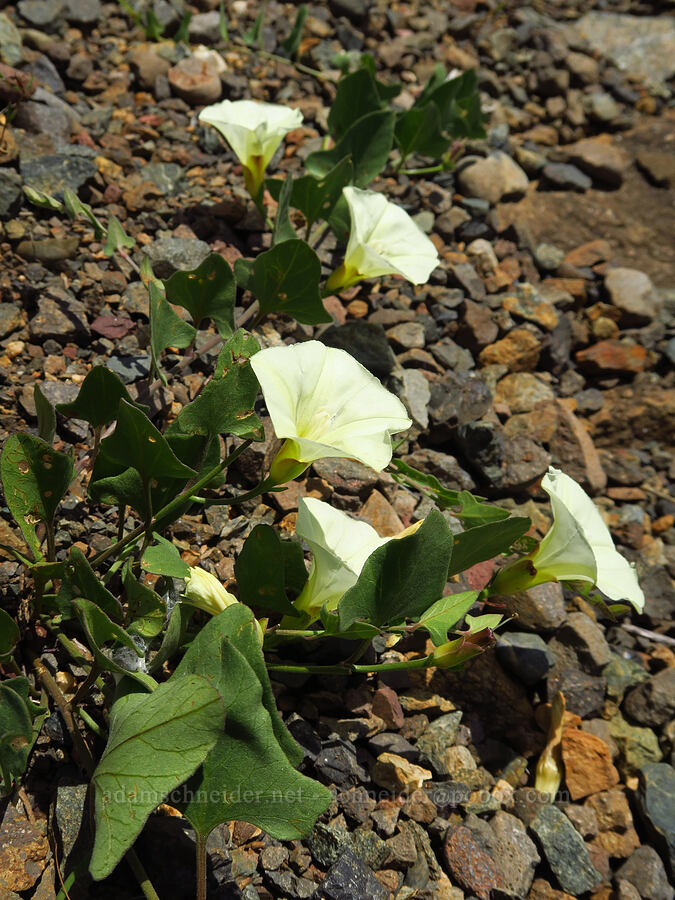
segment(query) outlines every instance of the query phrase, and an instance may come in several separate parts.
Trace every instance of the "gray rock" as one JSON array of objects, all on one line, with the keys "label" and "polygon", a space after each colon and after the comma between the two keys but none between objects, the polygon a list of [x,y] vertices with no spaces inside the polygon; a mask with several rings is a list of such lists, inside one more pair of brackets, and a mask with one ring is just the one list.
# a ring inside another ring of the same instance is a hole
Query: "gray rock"
[{"label": "gray rock", "polygon": [[628,716],[640,724],[657,728],[669,721],[675,714],[675,668],[667,668],[654,675],[630,692],[626,697],[624,703],[624,709]]},{"label": "gray rock", "polygon": [[604,678],[588,674],[580,670],[577,663],[568,666],[563,663],[557,663],[547,676],[547,698],[552,701],[558,692],[562,691],[565,697],[568,710],[582,717],[597,716],[601,714],[604,708],[605,691],[606,687]]},{"label": "gray rock", "polygon": [[593,138],[580,141],[568,148],[568,160],[577,166],[594,180],[599,182],[606,187],[617,188],[622,184],[625,170],[630,166],[631,159],[624,151],[614,144],[599,138]]},{"label": "gray rock", "polygon": [[430,392],[429,383],[420,370],[416,369],[405,369],[402,376],[403,384],[403,390],[397,393],[405,405],[415,425],[424,430],[428,425],[429,419],[427,407],[430,399]]},{"label": "gray rock", "polygon": [[560,190],[570,190],[582,193],[589,189],[592,185],[592,180],[574,165],[563,163],[548,163],[542,170],[542,176],[548,188]]},{"label": "gray rock", "polygon": [[20,170],[24,183],[36,189],[53,195],[62,200],[64,189],[69,188],[76,192],[97,174],[97,169],[94,161],[95,153],[87,147],[73,146],[67,151],[25,159],[21,157]]},{"label": "gray rock", "polygon": [[513,595],[507,598],[509,612],[517,618],[518,625],[533,631],[554,631],[565,621],[567,613],[561,584],[554,582],[538,585],[525,591]]},{"label": "gray rock", "polygon": [[56,94],[61,94],[65,93],[66,87],[53,62],[45,54],[39,54],[24,71],[30,73],[39,84],[45,85]]},{"label": "gray rock", "polygon": [[591,117],[602,123],[611,123],[621,115],[621,107],[611,95],[602,91],[597,91],[592,93],[588,99],[588,111]]},{"label": "gray rock", "polygon": [[438,442],[445,442],[451,435],[451,429],[480,419],[492,406],[492,392],[483,379],[474,373],[466,372],[448,372],[438,381],[431,385],[431,396],[429,406],[430,417],[433,423],[441,427],[434,430],[434,436]]},{"label": "gray rock", "polygon": [[671,878],[675,878],[675,769],[666,763],[648,763],[642,767],[638,792],[638,799],[640,814],[652,838],[653,842],[661,851],[668,867]]},{"label": "gray rock", "polygon": [[344,324],[331,326],[320,336],[320,340],[327,346],[345,350],[373,374],[381,378],[391,373],[396,365],[396,360],[389,344],[383,326],[377,323],[365,322],[355,320]]},{"label": "gray rock", "polygon": [[336,862],[344,851],[352,846],[351,835],[346,829],[317,822],[306,841],[315,862],[322,868],[328,868]]},{"label": "gray rock", "polygon": [[540,243],[535,248],[534,252],[535,260],[540,269],[546,272],[555,272],[562,262],[565,256],[565,252],[558,247],[547,243]]},{"label": "gray rock", "polygon": [[424,348],[425,344],[425,337],[424,326],[419,322],[403,322],[387,330],[387,336],[399,350],[404,350],[416,348]]},{"label": "gray rock", "polygon": [[387,859],[389,852],[386,842],[370,829],[366,828],[357,828],[351,834],[351,845],[354,852],[363,859],[370,868],[374,870],[380,869]]},{"label": "gray rock", "polygon": [[461,468],[455,457],[427,448],[420,448],[413,453],[401,457],[403,462],[424,473],[435,476],[443,486],[456,490],[471,490],[475,487],[475,483],[469,474]]},{"label": "gray rock", "polygon": [[563,890],[576,896],[589,891],[602,880],[602,875],[594,867],[584,841],[571,822],[558,808],[552,805],[547,805],[538,814],[529,827],[534,833],[550,866]]},{"label": "gray rock", "polygon": [[9,168],[0,168],[0,218],[4,219],[9,218],[15,214],[21,205],[22,197],[22,179],[18,172]]},{"label": "gray rock", "polygon": [[38,311],[28,323],[31,339],[38,341],[44,341],[50,338],[57,340],[61,343],[72,341],[83,344],[89,340],[89,330],[86,318],[84,304],[76,299],[69,291],[59,287],[52,287],[43,293],[38,302]]},{"label": "gray rock", "polygon": [[25,259],[36,260],[47,263],[66,260],[74,257],[79,246],[79,239],[76,235],[62,238],[44,238],[40,240],[25,240],[20,242],[16,249],[16,253]]},{"label": "gray rock", "polygon": [[559,630],[556,636],[549,645],[558,659],[566,658],[573,661],[568,651],[572,651],[579,663],[586,672],[593,675],[598,674],[611,660],[612,654],[602,629],[584,613],[579,612],[569,614],[566,622]]},{"label": "gray rock", "polygon": [[422,764],[429,763],[439,775],[449,774],[447,765],[446,752],[454,744],[462,716],[462,711],[454,711],[441,716],[429,725],[416,742],[416,748],[420,752]]},{"label": "gray rock", "polygon": [[612,659],[601,672],[607,683],[607,695],[620,702],[623,698],[625,691],[629,688],[646,681],[649,676],[643,665],[636,660],[618,655],[613,655]]},{"label": "gray rock", "polygon": [[63,9],[63,0],[19,0],[17,8],[21,16],[32,25],[42,28],[48,31],[55,31],[58,27],[58,21]]},{"label": "gray rock", "polygon": [[631,268],[618,267],[610,269],[605,277],[605,286],[611,303],[622,311],[627,323],[636,326],[647,324],[657,316],[661,308],[661,299],[649,276],[642,272]]},{"label": "gray rock", "polygon": [[4,13],[0,12],[0,61],[11,66],[16,66],[22,61],[22,41],[20,33],[13,21]]},{"label": "gray rock", "polygon": [[672,900],[673,890],[669,883],[663,863],[655,849],[648,845],[642,845],[635,850],[629,858],[620,868],[616,874],[616,878],[626,880],[635,887],[643,900]]},{"label": "gray rock", "polygon": [[0,304],[0,338],[4,337],[9,334],[17,330],[23,326],[23,321],[20,307],[13,303],[9,302],[4,302]]},{"label": "gray rock", "polygon": [[428,347],[433,356],[443,367],[460,372],[464,372],[469,371],[475,368],[475,362],[471,353],[468,349],[460,346],[448,337]]},{"label": "gray rock", "polygon": [[102,9],[100,0],[66,0],[65,16],[68,22],[78,25],[90,25],[100,21],[102,14]]},{"label": "gray rock", "polygon": [[190,20],[189,27],[189,33],[190,41],[199,44],[205,44],[205,45],[217,43],[220,39],[220,14],[217,9],[209,12],[194,14]]},{"label": "gray rock", "polygon": [[180,191],[184,184],[185,176],[183,168],[175,163],[151,163],[144,166],[142,170],[142,176],[144,181],[149,181],[156,185],[161,192],[165,195],[171,196]]},{"label": "gray rock", "polygon": [[660,762],[662,758],[662,753],[655,733],[649,728],[630,725],[619,712],[609,720],[610,734],[619,749],[620,758],[618,765],[619,770],[625,775],[635,775],[648,764]]},{"label": "gray rock", "polygon": [[317,898],[324,900],[362,900],[366,897],[376,900],[388,900],[389,892],[378,880],[366,863],[351,850],[346,850],[329,870],[323,882],[317,892]]},{"label": "gray rock", "polygon": [[321,750],[314,762],[317,773],[327,781],[342,787],[352,786],[369,781],[368,774],[357,760],[356,747],[349,741],[335,737],[322,743]]},{"label": "gray rock", "polygon": [[518,897],[525,897],[530,889],[534,876],[535,867],[540,862],[540,856],[534,843],[528,836],[524,825],[518,818],[500,809],[488,823],[496,838],[496,853],[493,857],[501,873],[505,890]]},{"label": "gray rock", "polygon": [[499,638],[496,648],[497,657],[502,664],[523,683],[532,686],[545,676],[554,663],[553,655],[543,640],[539,635],[530,633],[507,632]]},{"label": "gray rock", "polygon": [[587,41],[592,49],[609,58],[622,71],[641,76],[648,80],[664,82],[675,73],[675,55],[672,51],[675,41],[675,19],[661,16],[655,17],[628,15],[591,11],[571,25],[574,43],[580,38]]},{"label": "gray rock", "polygon": [[148,258],[157,277],[161,279],[167,279],[178,270],[191,270],[197,268],[211,252],[208,244],[198,239],[167,237],[156,240],[142,251]]},{"label": "gray rock", "polygon": [[149,354],[112,356],[107,363],[107,366],[122,380],[124,384],[129,384],[148,376],[150,369],[150,363]]},{"label": "gray rock", "polygon": [[500,150],[492,155],[471,164],[461,170],[457,175],[458,185],[461,191],[471,197],[482,199],[494,204],[505,198],[514,199],[523,195],[527,189],[529,182],[527,175],[513,159]]}]

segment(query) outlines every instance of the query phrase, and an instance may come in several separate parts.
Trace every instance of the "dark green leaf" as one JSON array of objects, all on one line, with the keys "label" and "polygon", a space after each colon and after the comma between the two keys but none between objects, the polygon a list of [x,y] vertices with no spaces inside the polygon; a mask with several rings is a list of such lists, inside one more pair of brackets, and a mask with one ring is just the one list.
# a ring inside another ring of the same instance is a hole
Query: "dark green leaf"
[{"label": "dark green leaf", "polygon": [[447,72],[440,63],[436,63],[430,77],[419,96],[415,100],[415,107],[421,107],[427,104],[435,90],[441,86],[445,81]]},{"label": "dark green leaf", "polygon": [[188,311],[196,328],[203,327],[203,322],[209,318],[213,320],[222,338],[230,337],[234,331],[234,311],[236,288],[233,272],[227,262],[218,253],[213,253],[202,262],[196,269],[188,271],[177,271],[165,282],[166,298],[170,303],[180,305]]},{"label": "dark green leaf", "polygon": [[0,686],[0,774],[2,778],[0,792],[4,795],[10,792],[16,779],[24,773],[33,739],[32,719],[26,701],[6,683],[2,682]]},{"label": "dark green leaf", "polygon": [[220,0],[219,11],[219,29],[221,40],[226,43],[229,41],[229,36],[224,0]]},{"label": "dark green leaf", "polygon": [[243,290],[248,290],[249,285],[252,275],[254,260],[249,260],[239,257],[241,258],[236,259],[234,265],[234,273],[236,282]]},{"label": "dark green leaf", "polygon": [[164,33],[164,27],[158,19],[153,9],[148,9],[146,12],[145,19],[143,23],[143,26],[147,39],[153,41],[159,41]]},{"label": "dark green leaf", "polygon": [[239,436],[260,438],[262,434],[262,425],[253,407],[260,387],[248,360],[259,348],[257,341],[251,336],[239,330],[225,345],[219,355],[214,374],[195,399],[183,408],[178,416],[167,430],[167,440],[178,434],[193,434],[213,436],[221,434],[235,434]]},{"label": "dark green leaf", "polygon": [[284,569],[285,587],[297,595],[301,592],[308,578],[308,574],[304,559],[304,555],[301,544],[295,541],[282,540],[281,545],[284,564]]},{"label": "dark green leaf", "polygon": [[324,178],[345,156],[351,156],[354,167],[354,184],[358,187],[365,188],[385,167],[393,142],[395,118],[394,113],[387,110],[380,110],[365,115],[352,124],[335,146],[329,150],[314,152],[307,157],[306,170],[315,177]]},{"label": "dark green leaf", "polygon": [[181,463],[174,453],[164,437],[152,424],[145,414],[122,399],[119,406],[117,423],[113,434],[101,441],[101,449],[109,460],[123,467],[131,467],[138,471],[143,481],[162,478],[186,479],[195,475],[194,470]]},{"label": "dark green leaf", "polygon": [[73,566],[68,574],[72,579],[73,587],[77,592],[73,596],[82,596],[102,609],[107,615],[116,619],[122,619],[122,609],[120,603],[97,577],[86,558],[77,547],[71,547],[69,563]]},{"label": "dark green leaf", "polygon": [[486,134],[483,126],[484,116],[481,110],[476,71],[471,69],[452,79],[445,81],[429,93],[429,98],[439,109],[443,130],[453,138],[464,138],[473,139],[484,138]]},{"label": "dark green leaf", "polygon": [[342,78],[338,83],[336,96],[331,106],[328,118],[328,126],[332,135],[338,140],[347,132],[350,126],[363,116],[369,113],[380,110],[382,106],[373,75],[367,68],[361,68],[356,71]]},{"label": "dark green leaf", "polygon": [[67,417],[85,420],[94,428],[102,426],[114,420],[117,416],[120,400],[125,400],[129,405],[133,402],[126,388],[119,378],[109,369],[103,366],[94,366],[87,375],[81,385],[77,396],[73,402],[57,404],[56,408],[59,413]]},{"label": "dark green leaf", "polygon": [[301,43],[303,27],[307,16],[308,9],[306,4],[302,4],[297,11],[295,21],[290,33],[280,46],[289,57],[295,57],[298,52]]},{"label": "dark green leaf", "polygon": [[256,45],[260,46],[262,25],[264,14],[264,7],[258,14],[252,27],[242,35],[242,41],[248,46],[252,46]]},{"label": "dark green leaf", "polygon": [[19,628],[13,618],[4,610],[0,607],[0,662],[7,662],[19,640],[20,634]]},{"label": "dark green leaf", "polygon": [[[293,187],[290,204],[302,212],[310,226],[320,218],[326,220],[331,216],[336,204],[341,197],[343,187],[351,182],[353,175],[353,165],[350,157],[346,157],[323,178],[318,179],[310,175],[303,176],[293,181]],[[284,183],[276,179],[268,179],[267,184],[272,195],[277,198]],[[347,212],[347,227],[349,227],[349,216]]]},{"label": "dark green leaf", "polygon": [[342,192],[328,219],[329,225],[338,241],[346,243],[348,239],[351,228],[351,216],[345,196]]},{"label": "dark green leaf", "polygon": [[435,646],[440,646],[448,641],[448,630],[453,629],[475,602],[479,591],[470,591],[446,596],[438,600],[421,615],[417,627],[423,627],[428,631]]},{"label": "dark green leaf", "polygon": [[178,550],[173,543],[157,534],[153,534],[154,542],[144,551],[141,561],[141,567],[146,571],[155,574],[178,578],[186,578],[189,574],[189,567],[181,558]]},{"label": "dark green leaf", "polygon": [[272,242],[273,246],[288,240],[292,240],[297,239],[297,234],[291,223],[289,215],[289,210],[294,181],[290,173],[282,183],[278,198],[278,206],[274,225],[274,229]]},{"label": "dark green leaf", "polygon": [[341,630],[346,629],[357,620],[363,620],[374,625],[394,624],[408,618],[415,619],[442,595],[446,582],[452,551],[453,537],[448,525],[440,512],[433,510],[417,531],[402,538],[394,539],[375,550],[366,561],[356,584],[343,595],[337,606]]},{"label": "dark green leaf", "polygon": [[120,223],[114,215],[110,214],[107,226],[107,235],[103,251],[105,256],[109,257],[113,255],[120,249],[129,249],[134,247],[135,243],[134,239],[127,235]]},{"label": "dark green leaf", "polygon": [[189,44],[189,28],[192,17],[192,12],[186,11],[183,16],[178,29],[173,37],[174,44],[182,43]]},{"label": "dark green leaf", "polygon": [[246,540],[235,564],[235,575],[241,601],[249,606],[293,616],[297,613],[295,608],[287,598],[285,590],[285,559],[281,541],[273,528],[269,525],[259,524],[253,529]]},{"label": "dark green leaf", "polygon": [[401,484],[410,483],[415,486],[426,488],[441,509],[459,506],[459,492],[444,488],[435,476],[423,473],[399,459],[392,459],[391,463],[397,470],[393,475],[394,480]]},{"label": "dark green leaf", "polygon": [[360,64],[362,68],[369,70],[373,78],[380,99],[384,105],[399,95],[402,89],[402,84],[398,82],[387,84],[377,79],[376,74],[377,72],[374,57],[368,53],[361,54]]},{"label": "dark green leaf", "polygon": [[194,612],[194,608],[185,604],[178,602],[174,606],[170,614],[168,622],[160,648],[147,665],[147,669],[150,674],[159,670],[167,660],[171,658],[179,649],[183,643],[187,629],[188,623]]},{"label": "dark green leaf", "polygon": [[[195,776],[187,785],[194,799],[184,804],[170,796],[170,802],[179,805],[199,835],[205,838],[219,823],[233,819],[251,822],[278,839],[295,839],[307,834],[317,818],[330,804],[330,791],[293,769],[302,760],[302,752],[288,732],[277,713],[251,611],[241,604],[235,604],[209,621],[192,643],[173,677],[182,677],[189,673],[201,674],[212,682],[224,699],[226,708],[225,731]],[[199,801],[200,791],[214,792],[219,799],[208,804]]]},{"label": "dark green leaf", "polygon": [[467,491],[461,491],[459,494],[460,510],[456,514],[461,520],[466,530],[482,525],[503,520],[509,517],[508,510],[482,502]]},{"label": "dark green leaf", "polygon": [[6,502],[18,524],[36,560],[41,557],[40,545],[35,532],[35,525],[39,522],[52,523],[56,509],[74,476],[73,462],[70,456],[56,451],[41,439],[28,434],[20,433],[12,435],[6,440],[0,461],[0,470]]},{"label": "dark green leaf", "polygon": [[168,347],[185,348],[195,339],[196,329],[177,315],[154,280],[148,281],[150,322],[150,344],[153,363],[162,380],[166,383],[166,378],[159,369],[159,358],[163,350]]},{"label": "dark green leaf", "polygon": [[449,572],[449,576],[465,571],[480,562],[489,560],[502,553],[506,553],[515,541],[527,532],[531,525],[531,519],[523,517],[510,517],[502,521],[498,521],[475,527],[454,536],[454,544]]},{"label": "dark green leaf", "polygon": [[34,386],[34,399],[38,423],[38,431],[40,438],[48,444],[52,445],[56,427],[56,417],[54,407],[42,392],[40,385],[36,383]]},{"label": "dark green leaf", "polygon": [[339,616],[335,613],[328,611],[324,606],[320,613],[320,619],[327,633],[338,636],[342,639],[357,640],[371,639],[381,633],[381,629],[367,623],[358,621],[352,624],[344,630],[340,630],[339,620]]},{"label": "dark green leaf", "polygon": [[449,139],[442,134],[440,113],[437,106],[433,103],[429,103],[425,106],[420,108],[414,107],[402,114],[396,123],[395,138],[404,159],[413,152],[436,159],[441,157],[448,147]]},{"label": "dark green leaf", "polygon": [[249,287],[258,300],[261,314],[265,315],[273,312],[285,314],[304,324],[317,324],[331,322],[332,318],[325,310],[320,298],[319,285],[321,274],[321,265],[317,255],[304,241],[296,239],[285,241],[260,254],[255,260]]},{"label": "dark green leaf", "polygon": [[129,565],[125,565],[125,570],[123,582],[128,603],[129,613],[132,619],[131,624],[127,626],[127,633],[139,635],[144,638],[154,638],[162,631],[166,614],[166,608],[163,599],[149,587],[136,579],[132,572]]},{"label": "dark green leaf", "polygon": [[189,675],[158,686],[151,694],[128,694],[115,703],[111,710],[108,743],[92,778],[96,831],[90,867],[94,879],[99,880],[109,875],[135,840],[153,809],[174,789],[194,772],[215,744],[222,732],[224,718],[223,703],[217,691],[205,678]]},{"label": "dark green leaf", "polygon": [[111,505],[123,505],[131,507],[144,519],[146,512],[146,501],[140,476],[138,472],[132,467],[124,468],[110,464],[103,453],[99,452],[91,477],[88,490],[88,494],[93,502]]}]

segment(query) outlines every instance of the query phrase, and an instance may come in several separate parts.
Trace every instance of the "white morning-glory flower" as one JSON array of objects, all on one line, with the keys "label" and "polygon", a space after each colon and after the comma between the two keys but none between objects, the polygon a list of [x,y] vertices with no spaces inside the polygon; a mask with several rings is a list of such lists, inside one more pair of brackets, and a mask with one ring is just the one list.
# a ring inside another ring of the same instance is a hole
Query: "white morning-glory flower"
[{"label": "white morning-glory flower", "polygon": [[313,461],[327,457],[351,457],[378,471],[386,468],[392,457],[391,435],[410,428],[411,421],[402,402],[382,386],[378,379],[344,350],[328,347],[316,340],[293,345],[264,349],[251,357],[251,365],[260,383],[276,436],[286,440],[271,464],[270,481],[279,485],[298,477]]},{"label": "white morning-glory flower", "polygon": [[364,279],[389,274],[398,274],[415,284],[424,284],[439,261],[437,250],[432,242],[401,207],[387,200],[383,194],[346,186],[342,191],[348,205],[351,219],[351,229],[344,261],[341,266],[332,273],[326,284],[326,292],[344,289]]},{"label": "white morning-glory flower", "polygon": [[381,538],[368,523],[354,519],[343,512],[317,499],[311,498],[299,498],[296,534],[307,542],[313,555],[308,579],[294,606],[315,620],[324,604],[331,612],[345,592],[355,584],[364,564],[371,553],[392,538]]},{"label": "white morning-glory flower", "polygon": [[552,527],[532,554],[506,567],[500,572],[492,586],[494,592],[511,592],[524,589],[548,581],[582,581],[592,584],[612,601],[628,601],[639,611],[644,607],[644,594],[639,586],[635,569],[615,548],[610,533],[601,516],[599,510],[577,482],[559,470],[551,467],[542,480],[542,487],[550,496],[554,519]]},{"label": "white morning-glory flower", "polygon": [[233,101],[225,100],[202,109],[199,115],[199,120],[215,127],[225,138],[243,166],[246,185],[252,196],[256,197],[263,182],[265,170],[285,135],[302,124],[303,118],[301,111],[281,105],[247,100]]}]

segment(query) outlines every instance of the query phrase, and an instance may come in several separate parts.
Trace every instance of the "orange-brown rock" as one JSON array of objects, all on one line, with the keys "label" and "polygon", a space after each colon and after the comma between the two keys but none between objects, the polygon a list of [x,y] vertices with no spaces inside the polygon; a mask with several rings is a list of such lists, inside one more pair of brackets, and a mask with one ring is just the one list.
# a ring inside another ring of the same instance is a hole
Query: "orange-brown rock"
[{"label": "orange-brown rock", "polygon": [[604,240],[599,239],[580,245],[565,255],[564,261],[569,264],[578,268],[593,266],[600,262],[609,261],[612,257],[612,249],[610,243]]},{"label": "orange-brown rock", "polygon": [[536,337],[529,331],[523,328],[517,328],[495,343],[485,347],[479,355],[480,365],[502,364],[507,366],[511,372],[531,371],[536,368],[540,353],[540,344]]},{"label": "orange-brown rock", "polygon": [[598,792],[609,789],[618,783],[619,775],[611,760],[610,750],[606,743],[594,734],[575,729],[569,729],[563,732],[562,743],[562,754],[565,771],[565,781],[571,796],[574,801]]},{"label": "orange-brown rock", "polygon": [[647,351],[643,346],[627,344],[617,340],[604,340],[576,353],[576,361],[585,372],[592,375],[621,374],[638,373],[644,371],[649,365],[649,356]]}]

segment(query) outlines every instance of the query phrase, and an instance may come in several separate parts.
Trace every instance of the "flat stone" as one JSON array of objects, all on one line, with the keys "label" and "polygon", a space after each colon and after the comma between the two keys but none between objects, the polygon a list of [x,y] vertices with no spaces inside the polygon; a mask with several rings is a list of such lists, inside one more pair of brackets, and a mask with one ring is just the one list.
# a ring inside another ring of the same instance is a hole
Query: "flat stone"
[{"label": "flat stone", "polygon": [[65,11],[65,15],[68,22],[78,25],[90,25],[101,20],[102,14],[102,9],[100,0],[66,0]]},{"label": "flat stone", "polygon": [[148,258],[157,277],[161,279],[167,279],[178,270],[191,270],[198,267],[211,252],[209,245],[205,242],[194,238],[184,238],[168,237],[157,239],[144,249],[144,253]]},{"label": "flat stone", "polygon": [[129,57],[129,63],[140,87],[145,90],[153,90],[158,77],[167,75],[170,67],[170,62],[149,47],[140,47],[133,50]]},{"label": "flat stone", "polygon": [[517,328],[508,333],[504,338],[491,345],[484,348],[479,355],[479,361],[482,366],[491,365],[506,365],[511,372],[530,371],[536,368],[541,350],[540,343],[535,336],[529,330]]},{"label": "flat stone", "polygon": [[404,720],[404,714],[396,693],[392,688],[385,685],[377,689],[373,696],[372,707],[373,714],[382,719],[387,727],[393,729],[398,729],[402,727]]},{"label": "flat stone", "polygon": [[427,727],[416,743],[416,748],[420,752],[422,761],[430,764],[439,775],[449,775],[447,756],[447,752],[454,744],[462,717],[461,711],[447,713],[439,717]]},{"label": "flat stone", "polygon": [[599,674],[612,658],[612,654],[603,631],[600,626],[584,613],[578,612],[572,612],[568,617],[566,622],[558,631],[554,639],[556,646],[571,649],[583,670],[593,675]]},{"label": "flat stone", "polygon": [[642,900],[672,900],[673,890],[669,882],[663,863],[655,849],[647,844],[637,848],[626,862],[619,869],[616,877],[628,881],[637,889]]},{"label": "flat stone", "polygon": [[57,29],[57,21],[63,10],[63,4],[62,0],[19,0],[17,8],[21,16],[31,24],[49,31]]},{"label": "flat stone", "polygon": [[425,348],[425,334],[423,325],[418,322],[403,322],[387,330],[386,334],[389,340],[399,349]]},{"label": "flat stone", "polygon": [[459,172],[457,178],[460,191],[470,197],[476,197],[495,204],[504,198],[513,199],[521,197],[527,189],[529,182],[528,177],[518,164],[506,154],[500,151],[488,157],[471,164]]},{"label": "flat stone", "polygon": [[543,298],[532,285],[525,283],[515,285],[515,294],[506,296],[502,301],[502,307],[517,318],[522,318],[540,325],[548,331],[553,331],[557,326],[559,319],[559,315],[553,304]]},{"label": "flat stone", "polygon": [[318,476],[326,481],[340,493],[353,494],[363,496],[379,482],[378,474],[363,464],[353,460],[338,458],[325,458],[315,461],[312,465],[314,471]]},{"label": "flat stone", "polygon": [[581,670],[575,660],[574,664],[557,663],[549,673],[546,682],[548,698],[551,702],[559,691],[563,693],[566,699],[568,711],[576,714],[583,718],[591,716],[597,716],[603,711],[606,685],[604,679],[600,676],[593,676]]},{"label": "flat stone", "polygon": [[381,324],[361,321],[350,321],[342,325],[332,325],[321,334],[320,340],[327,346],[345,350],[373,374],[381,378],[391,373],[396,365],[396,359],[387,339],[384,329]]},{"label": "flat stone", "polygon": [[489,826],[495,834],[496,842],[495,853],[493,857],[501,875],[504,890],[518,897],[525,897],[531,887],[536,866],[540,861],[540,856],[534,843],[527,834],[525,827],[519,819],[501,809],[490,819]]},{"label": "flat stone", "polygon": [[631,268],[617,267],[609,270],[605,277],[605,286],[611,303],[622,311],[627,324],[638,326],[650,323],[658,314],[661,308],[661,299],[650,278],[643,272]]},{"label": "flat stone", "polygon": [[222,94],[222,85],[218,66],[208,59],[192,56],[181,60],[174,66],[169,69],[168,76],[169,83],[174,93],[191,106],[198,106],[213,103],[219,100]]},{"label": "flat stone", "polygon": [[50,263],[74,258],[79,246],[79,238],[75,236],[60,238],[45,238],[38,240],[25,240],[20,242],[16,249],[17,254],[25,259]]},{"label": "flat stone", "polygon": [[625,170],[629,167],[631,161],[627,154],[613,143],[611,137],[606,134],[601,136],[580,141],[567,148],[569,160],[596,181],[609,187],[618,188],[622,184]]},{"label": "flat stone", "polygon": [[626,696],[623,707],[628,716],[640,724],[657,729],[675,716],[675,668],[666,668],[652,676],[635,688]]},{"label": "flat stone", "polygon": [[637,154],[636,161],[639,168],[651,183],[658,187],[667,188],[675,186],[675,154],[659,151],[642,150]]},{"label": "flat stone", "polygon": [[643,76],[646,80],[664,82],[675,73],[675,56],[672,51],[675,41],[675,20],[661,16],[638,16],[597,11],[587,13],[571,26],[575,41],[579,38],[587,41],[593,50],[610,59],[621,71],[636,75]]},{"label": "flat stone", "polygon": [[565,729],[562,738],[562,753],[565,770],[565,782],[572,798],[575,801],[594,793],[609,789],[618,783],[619,775],[612,762],[609,748],[605,742],[595,735],[575,729]]},{"label": "flat stone", "polygon": [[413,453],[401,457],[401,461],[426,474],[434,475],[444,486],[452,489],[467,490],[471,491],[475,487],[475,483],[469,474],[462,469],[455,457],[438,451],[426,448],[420,448]]},{"label": "flat stone", "polygon": [[641,816],[655,844],[661,852],[667,864],[671,878],[675,878],[675,769],[666,763],[648,763],[640,770],[640,780],[637,797]]},{"label": "flat stone", "polygon": [[565,163],[555,163],[549,162],[542,170],[541,174],[544,181],[549,188],[560,190],[569,190],[582,193],[591,188],[593,180],[576,166]]},{"label": "flat stone", "polygon": [[394,754],[385,752],[378,757],[371,770],[371,776],[374,782],[379,786],[394,793],[409,793],[422,787],[424,781],[430,780],[433,776],[430,770],[414,764],[405,759]]},{"label": "flat stone", "polygon": [[500,662],[517,678],[528,686],[533,686],[545,676],[554,663],[554,657],[543,640],[539,635],[529,633],[507,632],[499,638],[495,651]]},{"label": "flat stone", "polygon": [[20,174],[14,170],[2,168],[0,171],[0,219],[6,219],[16,214],[21,206],[22,200],[22,179]]},{"label": "flat stone", "polygon": [[501,887],[502,881],[498,869],[493,860],[482,848],[468,827],[460,826],[450,826],[445,837],[443,847],[443,857],[451,877],[455,881],[467,892],[483,900],[489,900],[490,892]]},{"label": "flat stone", "polygon": [[0,339],[17,330],[23,326],[23,321],[20,308],[15,304],[8,302],[4,302],[0,304]]},{"label": "flat stone", "polygon": [[35,189],[54,195],[58,199],[62,199],[64,190],[68,188],[76,192],[98,173],[94,159],[95,153],[86,146],[73,146],[67,151],[24,159],[23,154],[20,163],[20,170],[24,183]]},{"label": "flat stone", "polygon": [[41,296],[38,302],[38,311],[28,323],[31,339],[38,341],[44,341],[50,338],[63,342],[74,341],[78,343],[85,343],[89,338],[89,330],[86,318],[84,304],[76,299],[73,295],[61,288],[51,288]]},{"label": "flat stone", "polygon": [[600,262],[608,261],[612,258],[613,252],[611,246],[608,241],[602,239],[598,239],[583,244],[568,252],[563,261],[576,268],[593,266]]},{"label": "flat stone", "polygon": [[555,806],[547,805],[538,814],[529,827],[537,837],[545,856],[563,890],[577,896],[591,890],[603,877],[594,867],[583,839],[575,829],[570,820]]},{"label": "flat stone", "polygon": [[631,725],[620,714],[616,714],[609,722],[610,733],[620,752],[619,770],[626,776],[637,774],[646,764],[659,762],[662,758],[662,753],[655,733],[649,728]]},{"label": "flat stone", "polygon": [[347,849],[327,872],[326,877],[320,886],[320,894],[323,900],[362,900],[366,897],[376,900],[388,900],[389,893],[376,877],[364,861],[351,850]]},{"label": "flat stone", "polygon": [[649,361],[648,352],[645,347],[637,344],[631,344],[609,339],[601,341],[587,348],[576,353],[575,358],[581,370],[591,375],[632,374],[642,372],[648,365]]},{"label": "flat stone", "polygon": [[520,372],[507,375],[497,383],[495,399],[500,402],[505,403],[513,414],[531,412],[538,403],[552,401],[555,395],[550,386],[529,372]]},{"label": "flat stone", "polygon": [[18,29],[12,20],[8,17],[6,13],[0,12],[0,62],[4,63],[10,66],[15,66],[22,62],[22,39]]},{"label": "flat stone", "polygon": [[515,616],[518,625],[533,631],[552,631],[558,628],[566,619],[566,610],[562,586],[556,581],[535,586],[525,591],[513,595],[507,598],[509,613]]}]

